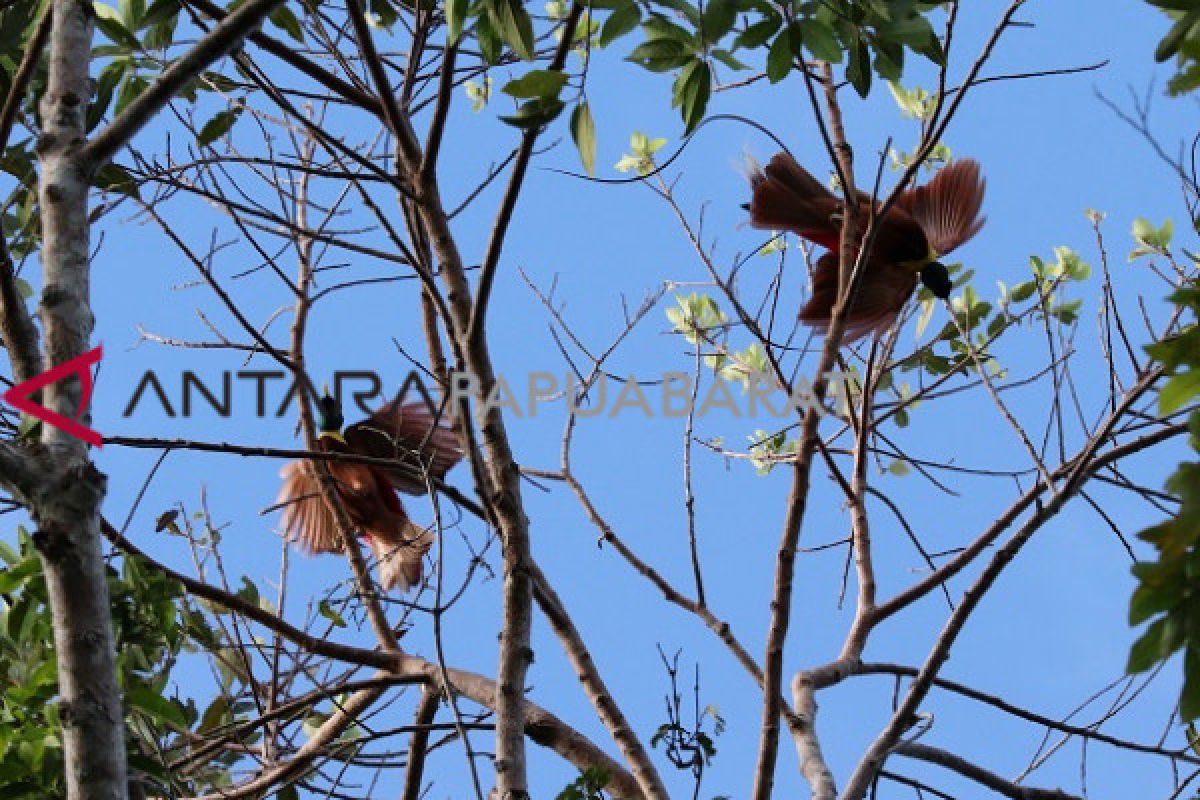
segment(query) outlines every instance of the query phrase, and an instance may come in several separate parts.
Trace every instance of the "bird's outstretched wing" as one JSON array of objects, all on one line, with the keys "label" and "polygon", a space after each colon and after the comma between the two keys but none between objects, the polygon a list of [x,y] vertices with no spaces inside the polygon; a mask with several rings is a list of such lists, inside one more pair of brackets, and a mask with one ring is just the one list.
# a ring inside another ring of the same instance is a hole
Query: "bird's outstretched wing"
[{"label": "bird's outstretched wing", "polygon": [[439,416],[423,402],[401,403],[398,397],[361,422],[348,427],[343,434],[349,448],[358,454],[401,461],[395,468],[380,469],[396,489],[412,495],[423,495],[429,490],[427,477],[439,480],[463,458],[463,448],[448,413]]},{"label": "bird's outstretched wing", "polygon": [[749,174],[752,190],[752,198],[749,205],[750,223],[753,227],[768,230],[788,230],[830,249],[837,248],[840,232],[840,201],[823,185],[802,167],[785,151],[774,156],[764,169],[751,163]]},{"label": "bird's outstretched wing", "polygon": [[986,218],[979,216],[986,186],[978,163],[972,159],[961,159],[952,162],[940,170],[930,183],[902,193],[896,204],[914,218],[924,231],[930,245],[939,256],[947,254],[974,236],[984,224]]},{"label": "bird's outstretched wing", "polygon": [[287,464],[281,471],[282,484],[277,500],[282,509],[281,521],[284,537],[310,554],[342,551],[343,545],[334,516],[321,494],[319,480],[311,461],[295,461]]}]

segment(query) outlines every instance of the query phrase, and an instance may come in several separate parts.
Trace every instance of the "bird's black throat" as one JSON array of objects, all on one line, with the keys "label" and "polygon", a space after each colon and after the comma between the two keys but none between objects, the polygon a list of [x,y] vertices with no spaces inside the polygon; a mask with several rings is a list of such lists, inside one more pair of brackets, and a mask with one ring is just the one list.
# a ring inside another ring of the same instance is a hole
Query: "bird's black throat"
[{"label": "bird's black throat", "polygon": [[945,265],[937,261],[932,261],[921,269],[920,276],[922,284],[936,297],[943,300],[947,300],[953,287],[948,270]]}]

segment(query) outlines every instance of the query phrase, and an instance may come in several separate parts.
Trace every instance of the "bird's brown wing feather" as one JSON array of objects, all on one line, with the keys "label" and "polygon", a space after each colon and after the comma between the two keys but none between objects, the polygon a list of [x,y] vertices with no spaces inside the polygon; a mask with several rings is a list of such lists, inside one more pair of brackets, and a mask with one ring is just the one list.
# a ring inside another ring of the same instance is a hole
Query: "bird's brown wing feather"
[{"label": "bird's brown wing feather", "polygon": [[[362,516],[363,504],[380,505],[367,515],[372,519],[356,520],[378,562],[380,583],[386,591],[397,587],[402,593],[421,581],[423,558],[433,542],[432,532],[409,521],[402,510],[393,511],[384,504],[371,503],[370,490],[360,479],[365,473],[336,469],[340,465],[332,464],[331,469],[338,491],[351,517]],[[282,506],[282,528],[286,539],[310,554],[343,552],[343,545],[334,516],[322,496],[314,465],[309,461],[296,461],[286,465],[281,472],[283,483],[277,502]]]},{"label": "bird's brown wing feather", "polygon": [[923,229],[931,247],[940,255],[947,254],[974,236],[984,224],[985,218],[980,216],[985,187],[978,162],[971,159],[961,159],[952,162],[940,170],[930,183],[905,192],[898,198],[897,205],[909,213]]},{"label": "bird's brown wing feather", "polygon": [[351,450],[362,455],[402,461],[396,468],[380,469],[396,488],[409,494],[422,495],[429,489],[426,475],[439,480],[463,457],[463,448],[448,413],[439,416],[423,402],[403,403],[397,398],[362,421],[347,428],[343,435]]},{"label": "bird's brown wing feather", "polygon": [[[843,342],[849,343],[869,334],[886,330],[894,321],[915,287],[916,276],[887,263],[872,260],[865,265],[866,272],[862,278],[847,318]],[[822,333],[827,332],[837,299],[839,260],[833,253],[827,253],[818,260],[814,271],[812,296],[799,313],[801,321]]]},{"label": "bird's brown wing feather", "polygon": [[424,555],[431,547],[434,535],[427,529],[415,524],[409,520],[405,520],[396,533],[394,540],[386,540],[380,535],[371,536],[368,540],[372,550],[378,561],[380,582],[385,589],[398,588],[402,593],[421,581]]},{"label": "bird's brown wing feather", "polygon": [[751,226],[768,230],[788,230],[828,248],[836,247],[840,232],[840,221],[835,217],[841,207],[840,201],[786,152],[781,152],[772,158],[765,168],[751,167],[752,200],[749,205]]},{"label": "bird's brown wing feather", "polygon": [[311,461],[296,461],[288,464],[280,471],[283,481],[277,502],[282,508],[282,527],[285,538],[294,543],[310,554],[342,551],[343,545],[334,516],[321,495],[319,481]]}]

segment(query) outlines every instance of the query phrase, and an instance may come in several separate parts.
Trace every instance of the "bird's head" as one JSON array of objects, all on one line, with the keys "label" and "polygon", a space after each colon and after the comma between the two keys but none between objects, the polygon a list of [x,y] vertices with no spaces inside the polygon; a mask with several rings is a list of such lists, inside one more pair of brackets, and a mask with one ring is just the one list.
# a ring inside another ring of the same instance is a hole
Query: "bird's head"
[{"label": "bird's head", "polygon": [[344,423],[344,419],[338,401],[329,394],[327,385],[323,390],[322,395],[317,402],[319,429],[321,433],[340,433]]},{"label": "bird's head", "polygon": [[947,300],[953,287],[947,267],[937,260],[930,262],[921,269],[920,274],[921,283],[936,297],[942,300]]}]

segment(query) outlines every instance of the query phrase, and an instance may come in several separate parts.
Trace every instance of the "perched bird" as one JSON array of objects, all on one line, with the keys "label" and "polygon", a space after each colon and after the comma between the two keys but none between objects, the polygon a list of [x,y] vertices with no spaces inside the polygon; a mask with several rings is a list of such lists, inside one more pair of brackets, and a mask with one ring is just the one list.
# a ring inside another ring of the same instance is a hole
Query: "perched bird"
[{"label": "perched bird", "polygon": [[[432,533],[410,520],[395,490],[414,495],[426,494],[430,479],[440,479],[462,458],[463,450],[448,418],[439,419],[424,402],[401,404],[399,396],[365,419],[342,430],[343,418],[338,402],[326,391],[318,402],[320,436],[316,447],[323,452],[349,453],[401,461],[394,468],[334,460],[326,462],[337,493],[352,523],[366,540],[379,563],[380,583],[386,589],[406,590],[421,580],[423,557],[432,543]],[[277,502],[282,508],[282,526],[285,537],[310,553],[341,552],[343,545],[333,512],[322,495],[314,462],[305,460],[288,463],[281,472],[283,483]]]},{"label": "perched bird", "polygon": [[[928,184],[903,192],[888,213],[878,222],[878,233],[848,313],[844,341],[849,342],[872,333],[882,332],[891,325],[916,287],[918,278],[938,297],[946,300],[952,287],[946,267],[938,260],[975,235],[986,221],[979,215],[985,187],[977,161],[962,158],[944,166]],[[791,231],[829,250],[816,262],[811,298],[798,314],[802,322],[825,332],[831,321],[839,287],[839,249],[843,216],[843,202],[786,153],[778,153],[764,169],[753,164],[751,171],[752,200],[747,206],[753,228]],[[861,226],[865,228],[872,198],[859,192]]]}]

